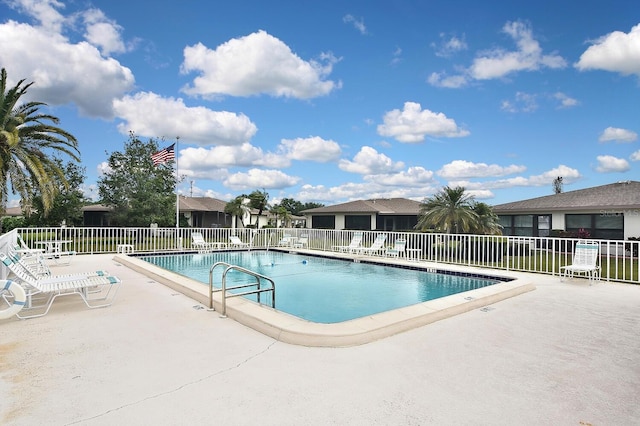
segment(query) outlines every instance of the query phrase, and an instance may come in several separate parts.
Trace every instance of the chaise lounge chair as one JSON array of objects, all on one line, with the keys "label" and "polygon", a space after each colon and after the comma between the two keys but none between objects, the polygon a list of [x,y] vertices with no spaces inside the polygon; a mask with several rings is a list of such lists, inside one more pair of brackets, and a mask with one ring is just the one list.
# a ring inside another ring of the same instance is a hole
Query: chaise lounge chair
[{"label": "chaise lounge chair", "polygon": [[288,247],[292,245],[294,240],[292,236],[289,234],[284,234],[280,241],[278,242],[278,246],[284,247]]},{"label": "chaise lounge chair", "polygon": [[[92,275],[95,273],[51,276],[42,278],[36,278],[18,262],[5,254],[0,252],[0,260],[15,276],[15,280],[21,284],[26,294],[26,300],[23,310],[28,311],[26,315],[15,314],[22,319],[38,317],[46,315],[57,297],[69,295],[79,295],[88,308],[97,308],[106,307],[111,305],[119,289],[121,280],[117,277],[106,274]],[[102,303],[94,304],[97,300]]]},{"label": "chaise lounge chair", "polygon": [[590,285],[595,280],[600,280],[600,268],[597,264],[599,256],[599,243],[595,241],[579,240],[575,246],[572,264],[560,267],[560,271],[562,272],[562,280],[568,277],[573,278],[576,273],[583,274],[588,277]]},{"label": "chaise lounge chair", "polygon": [[361,247],[355,250],[358,254],[367,254],[372,255],[381,253],[384,249],[384,245],[386,241],[387,235],[385,234],[378,234],[375,239],[371,246],[367,247]]},{"label": "chaise lounge chair", "polygon": [[296,248],[307,248],[308,244],[308,236],[307,234],[303,234],[293,243],[293,247]]},{"label": "chaise lounge chair", "polygon": [[39,253],[43,259],[52,260],[57,264],[62,264],[67,265],[71,263],[71,258],[76,255],[76,251],[72,250],[63,250],[63,246],[68,243],[73,242],[70,240],[57,240],[37,241],[36,244],[41,244],[43,248],[30,248],[18,233],[17,236],[16,234],[17,240],[16,251],[27,254],[28,253],[32,254]]},{"label": "chaise lounge chair", "polygon": [[201,232],[192,232],[191,236],[192,238],[192,247],[198,250],[199,253],[204,253],[212,251],[216,245],[213,243],[207,242],[204,238]]},{"label": "chaise lounge chair", "polygon": [[398,257],[402,256],[406,256],[406,239],[400,238],[395,240],[394,246],[386,249],[385,254],[387,256]]},{"label": "chaise lounge chair", "polygon": [[248,248],[249,246],[249,244],[244,242],[240,240],[238,236],[231,235],[233,236],[229,236],[230,244],[231,247]]},{"label": "chaise lounge chair", "polygon": [[349,245],[343,246],[339,245],[333,246],[333,251],[352,253],[360,247],[362,242],[363,234],[362,232],[355,232]]}]

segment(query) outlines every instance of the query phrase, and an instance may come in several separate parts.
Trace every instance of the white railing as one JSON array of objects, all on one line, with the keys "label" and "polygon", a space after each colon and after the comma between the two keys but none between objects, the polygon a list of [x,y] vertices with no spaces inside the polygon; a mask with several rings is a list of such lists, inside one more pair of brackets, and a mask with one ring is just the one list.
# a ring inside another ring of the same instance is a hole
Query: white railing
[{"label": "white railing", "polygon": [[[333,246],[348,246],[355,231],[342,231],[299,228],[279,229],[181,228],[119,228],[101,227],[81,228],[69,227],[65,228],[19,228],[0,237],[0,250],[8,239],[11,244],[15,243],[15,231],[29,246],[36,246],[40,242],[50,240],[67,240],[71,242],[67,248],[83,254],[115,253],[119,245],[128,244],[134,247],[135,252],[154,253],[161,252],[192,251],[191,232],[200,232],[207,242],[229,244],[229,235],[235,235],[255,249],[267,249],[275,247],[285,234],[298,238],[306,236],[306,248],[313,250],[332,251]],[[395,240],[400,238],[407,239],[406,247],[417,261],[423,261],[464,265],[505,270],[541,273],[557,275],[562,265],[572,264],[572,252],[578,238],[558,238],[470,235],[383,231],[363,231],[362,247],[370,246],[378,234],[387,233],[386,244],[391,247]],[[602,269],[602,279],[640,284],[638,254],[640,247],[640,241],[598,240],[600,244],[600,265]]]}]

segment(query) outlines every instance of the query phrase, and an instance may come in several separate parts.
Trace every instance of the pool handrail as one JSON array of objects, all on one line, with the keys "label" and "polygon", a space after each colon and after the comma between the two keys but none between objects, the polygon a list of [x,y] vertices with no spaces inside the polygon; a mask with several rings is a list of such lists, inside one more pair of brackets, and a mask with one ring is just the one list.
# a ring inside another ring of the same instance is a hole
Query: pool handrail
[{"label": "pool handrail", "polygon": [[[221,317],[226,317],[226,298],[242,296],[252,294],[256,294],[258,303],[260,303],[260,294],[264,292],[271,292],[271,307],[275,309],[275,284],[274,280],[266,276],[237,265],[230,264],[226,262],[216,262],[211,267],[209,273],[209,309],[214,311],[213,298],[213,292],[222,292],[221,299],[222,308]],[[254,283],[250,283],[227,288],[226,283],[226,275],[230,270],[235,270],[246,274],[252,276],[258,280]],[[214,290],[213,283],[213,272],[216,267],[221,265],[226,267],[222,275],[222,285],[220,289]],[[239,293],[233,293],[227,296],[227,290],[250,287],[257,286],[256,290],[247,291]],[[261,288],[261,279],[268,280],[271,284],[271,288]]]}]

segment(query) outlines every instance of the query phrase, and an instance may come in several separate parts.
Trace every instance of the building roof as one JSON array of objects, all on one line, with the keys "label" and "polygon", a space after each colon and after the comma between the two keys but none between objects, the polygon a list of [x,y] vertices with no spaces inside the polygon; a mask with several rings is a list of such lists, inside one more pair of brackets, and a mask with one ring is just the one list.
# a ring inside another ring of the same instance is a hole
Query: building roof
[{"label": "building roof", "polygon": [[89,211],[90,212],[108,212],[113,210],[113,207],[102,205],[104,204],[92,204],[90,205],[82,206],[81,211],[85,212]]},{"label": "building roof", "polygon": [[496,205],[493,208],[494,213],[527,212],[580,211],[591,211],[605,209],[609,210],[614,209],[622,210],[629,209],[640,209],[640,181],[622,181],[616,183],[540,197],[514,202]]},{"label": "building roof", "polygon": [[203,211],[212,212],[216,211],[220,212],[224,212],[227,202],[218,199],[207,197],[190,197],[180,196],[179,199],[180,204],[179,211]]},{"label": "building roof", "polygon": [[4,212],[4,216],[11,216],[15,217],[19,216],[23,216],[24,214],[22,210],[22,207],[7,207]]},{"label": "building roof", "polygon": [[378,199],[360,200],[329,206],[315,208],[302,211],[301,213],[307,215],[344,213],[376,213],[380,215],[415,215],[419,214],[421,202],[403,198],[392,198],[390,199]]}]

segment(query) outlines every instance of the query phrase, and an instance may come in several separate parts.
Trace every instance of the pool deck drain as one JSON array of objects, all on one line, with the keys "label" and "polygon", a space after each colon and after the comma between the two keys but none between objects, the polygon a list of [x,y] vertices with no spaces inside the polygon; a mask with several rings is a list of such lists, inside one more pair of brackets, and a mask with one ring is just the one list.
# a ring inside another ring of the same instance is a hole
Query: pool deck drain
[{"label": "pool deck drain", "polygon": [[[495,284],[397,309],[338,323],[328,324],[311,322],[264,306],[243,298],[229,298],[226,303],[226,316],[277,340],[296,345],[320,347],[346,347],[364,344],[419,327],[495,303],[534,290],[535,286],[528,280],[514,276],[511,281],[501,281]],[[124,255],[115,255],[114,260],[209,307],[208,286],[200,282],[161,268],[135,257]],[[509,277],[508,273],[483,269],[438,265],[439,271],[444,269],[456,272],[469,272],[490,276]],[[220,293],[214,293],[214,309],[221,310]],[[424,263],[421,267],[428,271],[437,269],[431,264]],[[372,258],[377,262],[385,262],[384,258]],[[416,267],[417,262],[410,262],[411,267]],[[390,265],[398,265],[399,261],[395,260]]]}]

